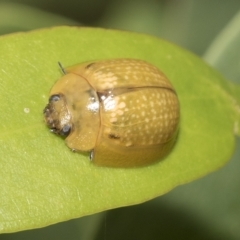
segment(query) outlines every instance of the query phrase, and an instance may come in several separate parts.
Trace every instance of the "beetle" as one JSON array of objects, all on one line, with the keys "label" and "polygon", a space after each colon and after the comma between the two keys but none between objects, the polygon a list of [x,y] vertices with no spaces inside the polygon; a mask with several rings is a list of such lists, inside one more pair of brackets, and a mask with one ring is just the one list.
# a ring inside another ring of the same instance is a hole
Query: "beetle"
[{"label": "beetle", "polygon": [[78,152],[89,152],[90,159],[94,163],[101,166],[114,167],[136,167],[150,164],[166,156],[172,148],[176,140],[178,130],[180,110],[178,98],[176,92],[167,77],[156,67],[149,63],[142,60],[134,59],[122,58],[85,62],[62,70],[64,74],[53,86],[50,92],[49,102],[44,110],[44,115],[45,121],[52,132],[65,137],[66,145],[71,149]]}]

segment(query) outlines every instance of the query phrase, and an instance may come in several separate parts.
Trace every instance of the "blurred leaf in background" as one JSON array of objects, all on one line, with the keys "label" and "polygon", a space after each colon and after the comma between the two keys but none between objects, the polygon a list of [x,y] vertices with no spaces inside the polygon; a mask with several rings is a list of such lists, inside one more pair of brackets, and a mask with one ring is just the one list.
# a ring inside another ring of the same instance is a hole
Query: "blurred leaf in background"
[{"label": "blurred leaf in background", "polygon": [[7,2],[1,3],[0,1],[0,34],[4,34],[21,31],[26,31],[35,29],[39,28],[55,26],[64,25],[80,25],[75,21],[67,18],[63,16],[59,16],[49,12],[46,12],[42,10],[25,5],[13,3],[5,3]]},{"label": "blurred leaf in background", "polygon": [[204,55],[204,59],[218,70],[228,79],[236,83],[240,83],[240,26],[240,9],[238,12],[220,32],[216,39],[211,43],[208,49]]},{"label": "blurred leaf in background", "polygon": [[195,0],[165,0],[161,1],[153,0],[137,0],[133,1],[123,0],[118,0],[109,2],[107,9],[99,20],[98,25],[106,27],[134,31],[138,31],[154,35],[166,39],[190,50],[200,55],[204,53],[209,44],[238,10],[240,7],[240,1],[236,0],[225,1],[223,0],[203,0],[199,1]]}]

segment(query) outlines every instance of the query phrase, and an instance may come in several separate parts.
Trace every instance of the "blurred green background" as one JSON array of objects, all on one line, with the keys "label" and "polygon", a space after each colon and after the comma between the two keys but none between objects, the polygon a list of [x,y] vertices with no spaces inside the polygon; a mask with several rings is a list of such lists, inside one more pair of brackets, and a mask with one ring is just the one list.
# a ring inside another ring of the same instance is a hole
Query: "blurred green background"
[{"label": "blurred green background", "polygon": [[[240,84],[240,0],[234,0],[144,0],[70,0],[66,1],[48,0],[26,0],[0,1],[0,35],[9,33],[59,25],[77,25],[119,29],[140,32],[163,38],[194,52],[223,74],[230,81]],[[236,137],[236,150],[231,160],[224,168],[201,179],[183,186],[178,187],[169,193],[165,195],[140,205],[127,207],[108,211],[40,229],[0,235],[0,240],[31,239],[79,239],[86,240],[135,239],[192,240],[240,240],[240,139]]]}]

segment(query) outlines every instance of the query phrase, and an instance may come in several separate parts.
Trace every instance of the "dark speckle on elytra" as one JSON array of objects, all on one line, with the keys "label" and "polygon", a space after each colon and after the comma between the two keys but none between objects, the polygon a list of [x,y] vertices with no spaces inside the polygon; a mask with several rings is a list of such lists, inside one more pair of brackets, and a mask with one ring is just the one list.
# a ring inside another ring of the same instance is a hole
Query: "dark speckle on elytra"
[{"label": "dark speckle on elytra", "polygon": [[120,136],[116,135],[112,133],[111,133],[107,136],[111,139],[120,139]]},{"label": "dark speckle on elytra", "polygon": [[87,69],[88,69],[95,64],[94,62],[89,64],[84,68]]}]

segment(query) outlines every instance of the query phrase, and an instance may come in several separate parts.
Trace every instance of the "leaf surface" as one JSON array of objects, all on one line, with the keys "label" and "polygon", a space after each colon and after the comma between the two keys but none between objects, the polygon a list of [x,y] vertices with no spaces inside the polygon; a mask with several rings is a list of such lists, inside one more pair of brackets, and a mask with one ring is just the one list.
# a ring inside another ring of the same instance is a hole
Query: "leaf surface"
[{"label": "leaf surface", "polygon": [[[0,120],[1,124],[0,139],[0,232],[11,232],[41,227],[58,222],[91,214],[109,209],[143,202],[165,193],[177,186],[192,181],[213,171],[225,164],[232,154],[234,149],[234,133],[239,135],[240,109],[239,105],[240,87],[228,82],[217,72],[205,64],[202,60],[190,53],[165,41],[147,35],[109,30],[89,28],[65,27],[48,28],[31,32],[7,35],[0,38],[0,93],[1,111]],[[120,169],[97,167],[90,163],[86,154],[79,154],[71,152],[65,145],[63,140],[50,133],[45,125],[42,112],[48,100],[48,93],[53,84],[62,75],[57,65],[58,61],[67,66],[90,60],[116,58],[121,57],[143,59],[157,66],[166,74],[173,84],[179,97],[181,108],[181,119],[179,135],[176,145],[167,158],[153,165],[132,169]]]}]

